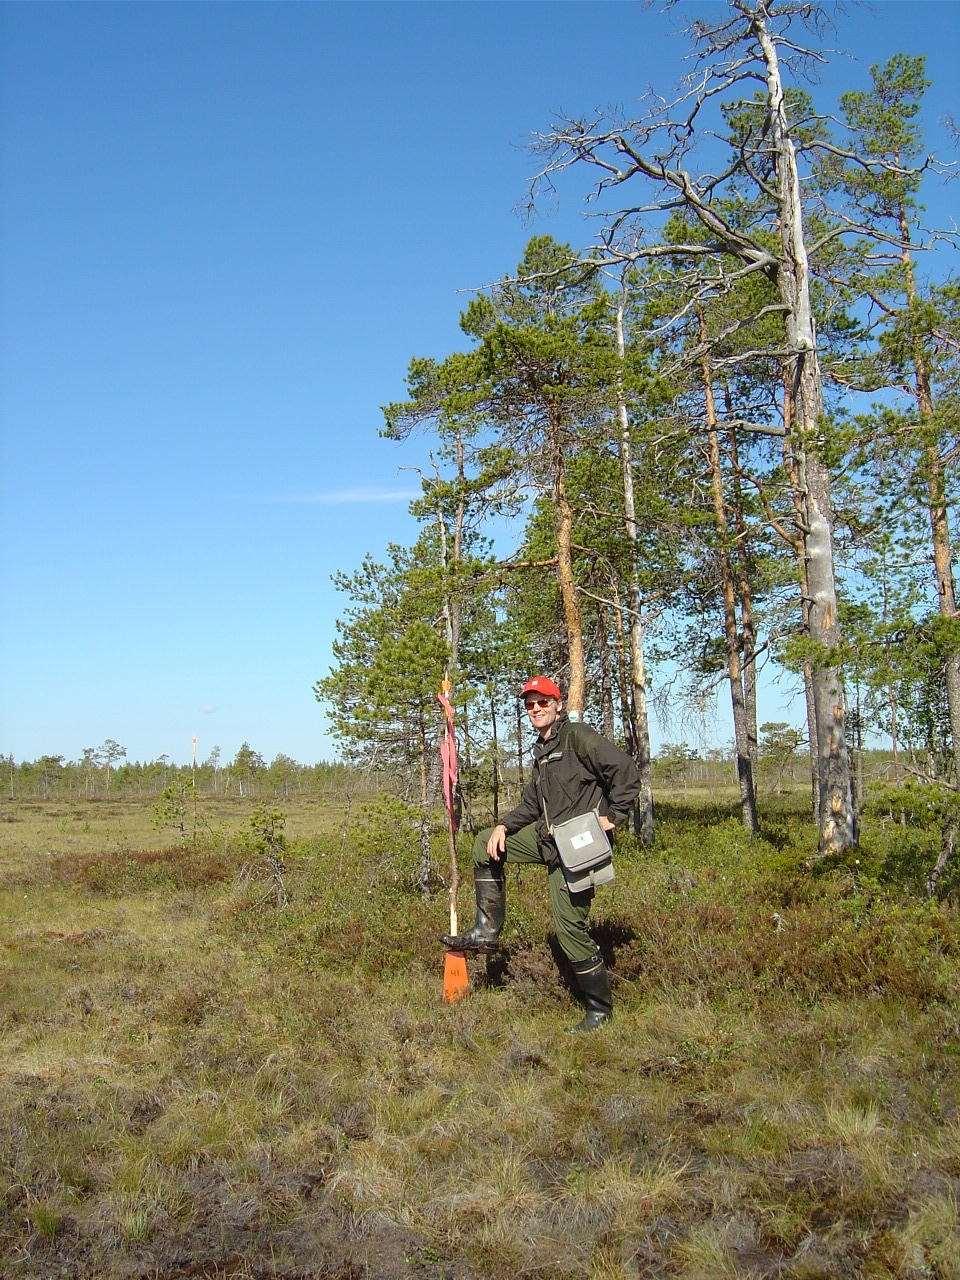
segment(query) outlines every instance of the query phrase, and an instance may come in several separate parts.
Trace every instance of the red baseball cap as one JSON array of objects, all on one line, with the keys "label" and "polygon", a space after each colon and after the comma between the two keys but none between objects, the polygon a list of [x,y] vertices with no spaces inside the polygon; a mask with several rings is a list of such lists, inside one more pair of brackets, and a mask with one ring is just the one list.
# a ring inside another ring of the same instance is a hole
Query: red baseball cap
[{"label": "red baseball cap", "polygon": [[537,693],[554,699],[558,701],[562,700],[561,690],[554,682],[544,675],[536,675],[526,681],[518,695],[522,698],[529,693]]}]

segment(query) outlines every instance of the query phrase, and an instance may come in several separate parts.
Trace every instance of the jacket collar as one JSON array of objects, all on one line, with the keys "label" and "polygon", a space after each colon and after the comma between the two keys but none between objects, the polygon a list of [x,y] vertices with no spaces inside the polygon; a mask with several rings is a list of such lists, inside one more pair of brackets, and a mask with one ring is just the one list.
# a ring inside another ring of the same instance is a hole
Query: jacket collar
[{"label": "jacket collar", "polygon": [[538,736],[535,745],[535,750],[539,755],[552,749],[559,743],[568,722],[568,717],[566,712],[561,712],[556,721],[551,735],[545,739]]}]

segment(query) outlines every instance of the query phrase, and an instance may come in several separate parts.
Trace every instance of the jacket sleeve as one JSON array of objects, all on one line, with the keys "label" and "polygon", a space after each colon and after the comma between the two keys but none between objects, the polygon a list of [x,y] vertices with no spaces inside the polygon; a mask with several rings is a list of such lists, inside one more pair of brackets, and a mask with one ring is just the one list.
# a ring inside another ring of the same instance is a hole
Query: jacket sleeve
[{"label": "jacket sleeve", "polygon": [[513,834],[542,817],[542,812],[536,774],[534,771],[524,787],[519,804],[499,820],[505,827],[508,835]]},{"label": "jacket sleeve", "polygon": [[577,754],[598,780],[609,804],[608,817],[617,826],[623,825],[640,791],[640,777],[638,767],[630,755],[595,731],[592,727],[581,723],[577,727],[573,740]]}]

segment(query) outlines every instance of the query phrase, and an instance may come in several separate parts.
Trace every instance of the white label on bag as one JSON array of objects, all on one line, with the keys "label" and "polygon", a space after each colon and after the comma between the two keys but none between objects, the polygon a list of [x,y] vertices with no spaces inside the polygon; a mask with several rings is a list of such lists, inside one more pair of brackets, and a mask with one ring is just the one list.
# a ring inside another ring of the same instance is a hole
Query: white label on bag
[{"label": "white label on bag", "polygon": [[579,850],[595,842],[592,832],[587,831],[572,836],[570,839],[570,844],[572,848]]}]

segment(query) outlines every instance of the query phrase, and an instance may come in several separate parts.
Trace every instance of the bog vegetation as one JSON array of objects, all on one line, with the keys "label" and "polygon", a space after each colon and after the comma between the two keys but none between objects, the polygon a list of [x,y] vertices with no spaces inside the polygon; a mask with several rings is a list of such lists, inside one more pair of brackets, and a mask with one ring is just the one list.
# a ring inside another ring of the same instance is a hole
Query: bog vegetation
[{"label": "bog vegetation", "polygon": [[[617,1022],[589,1038],[567,1037],[571,999],[540,882],[511,875],[505,949],[496,960],[475,962],[471,996],[450,1007],[440,1001],[445,898],[418,890],[418,808],[396,797],[287,800],[280,814],[270,802],[201,797],[198,834],[158,829],[152,803],[129,800],[4,802],[0,833],[0,1274],[13,1280],[220,1277],[503,1277],[901,1277],[957,1280],[960,1247],[960,1123],[958,1067],[960,932],[948,873],[932,897],[925,887],[941,846],[936,821],[883,805],[863,817],[859,866],[810,872],[818,832],[802,815],[807,789],[760,798],[763,837],[743,829],[735,787],[720,792],[658,790],[658,835],[653,851],[629,837],[619,849],[617,884],[597,897],[594,928],[616,981]],[[430,827],[435,857],[442,864],[445,820],[438,809]]]},{"label": "bog vegetation", "polygon": [[[958,1093],[960,650],[953,572],[960,307],[951,236],[926,227],[922,201],[948,175],[921,134],[924,59],[899,50],[830,102],[806,74],[823,60],[816,7],[798,0],[733,0],[690,28],[691,73],[676,92],[641,100],[633,116],[562,119],[537,137],[530,198],[586,196],[597,236],[579,247],[538,235],[462,313],[463,350],[413,357],[405,396],[384,408],[384,435],[429,434],[416,538],[337,576],[345,601],[332,667],[315,685],[342,748],[342,763],[308,766],[243,745],[232,761],[132,763],[113,738],[80,757],[1,762],[0,1269],[2,1276],[766,1277],[960,1277],[960,1097]],[[568,993],[537,880],[510,881],[504,953],[474,970],[472,997],[448,1008],[438,1002],[447,842],[436,767],[441,680],[451,681],[460,739],[463,863],[471,831],[512,805],[530,766],[515,689],[534,670],[559,679],[571,708],[632,751],[644,779],[633,831],[620,842],[617,884],[597,899],[596,932],[617,986],[618,1021],[580,1044],[560,1036]],[[651,752],[649,711],[709,706],[718,688],[731,699],[732,748],[699,754],[681,740]],[[757,673],[764,666],[798,689],[802,727],[758,718]]]}]

